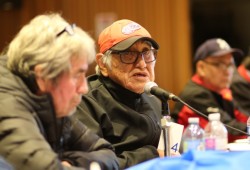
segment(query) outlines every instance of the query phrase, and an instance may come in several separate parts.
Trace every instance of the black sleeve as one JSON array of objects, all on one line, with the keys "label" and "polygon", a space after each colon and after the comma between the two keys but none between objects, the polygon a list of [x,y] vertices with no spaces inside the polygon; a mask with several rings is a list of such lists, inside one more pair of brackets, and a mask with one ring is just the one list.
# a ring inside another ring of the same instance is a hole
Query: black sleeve
[{"label": "black sleeve", "polygon": [[145,145],[147,146],[144,146],[135,150],[127,151],[125,151],[121,154],[118,157],[119,162],[120,166],[121,169],[125,169],[126,167],[130,167],[137,164],[146,161],[144,160],[148,160],[159,157],[158,151],[157,150],[154,146],[150,145]]},{"label": "black sleeve", "polygon": [[71,142],[67,145],[71,146],[71,150],[64,152],[63,160],[67,160],[73,164],[74,166],[78,166],[88,168],[90,163],[94,161],[94,162],[98,162],[103,170],[107,169],[108,170],[113,170],[118,169],[118,161],[113,149],[113,148],[110,143],[108,143],[105,139],[101,138],[95,134],[76,118],[75,117],[71,117],[70,122],[71,120],[71,131],[70,140]]},{"label": "black sleeve", "polygon": [[[106,115],[104,110],[94,102],[90,99],[84,98],[84,102],[80,102],[82,103],[78,106],[78,110],[76,113],[78,119],[84,122],[84,124],[100,136],[102,137],[106,134],[103,134],[102,128],[107,129],[112,129],[112,125],[109,124],[110,120],[107,119],[109,119]],[[120,169],[125,169],[123,168],[129,167],[150,159],[154,158],[159,157],[159,155],[157,151],[157,148],[151,145],[147,145],[137,149],[128,151],[124,151],[120,154],[116,153],[117,157],[118,157]],[[96,121],[96,119],[101,121],[100,122]]]}]

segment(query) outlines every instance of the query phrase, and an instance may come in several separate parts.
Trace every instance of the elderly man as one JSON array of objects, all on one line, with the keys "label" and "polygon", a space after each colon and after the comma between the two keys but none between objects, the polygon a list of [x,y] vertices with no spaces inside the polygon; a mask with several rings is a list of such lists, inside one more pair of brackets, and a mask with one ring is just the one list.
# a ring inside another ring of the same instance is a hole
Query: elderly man
[{"label": "elderly man", "polygon": [[76,119],[69,116],[76,111],[76,106],[80,103],[82,94],[86,93],[88,89],[85,76],[88,69],[88,65],[93,59],[95,55],[95,47],[93,39],[81,29],[73,25],[69,25],[60,15],[52,13],[38,16],[31,20],[28,24],[24,26],[10,44],[5,55],[0,58],[0,132],[1,136],[0,145],[0,155],[13,166],[14,169],[31,170],[45,170],[80,169],[73,166],[89,169],[93,161],[100,165],[102,169],[118,169],[117,159],[111,145],[106,141],[95,135],[80,122]]},{"label": "elderly man", "polygon": [[[206,115],[210,113],[220,113],[222,122],[242,131],[246,132],[246,122],[247,114],[243,113],[241,109],[233,104],[233,99],[229,88],[232,78],[235,66],[233,55],[242,55],[240,50],[238,49],[231,48],[228,43],[224,40],[219,38],[214,38],[206,41],[200,45],[195,54],[194,61],[196,71],[191,80],[187,84],[181,93],[179,97],[191,106],[200,111]],[[175,118],[177,122],[186,126],[187,126],[189,117],[200,117],[200,125],[204,128],[208,122],[207,118],[200,115],[191,110],[186,106],[180,103],[176,103],[173,113],[173,117]],[[228,128],[229,136],[229,142],[239,138],[245,138],[244,133],[234,130]]]},{"label": "elderly man", "polygon": [[151,37],[147,30],[137,23],[127,19],[123,19],[115,22],[101,32],[98,43],[101,51],[96,56],[97,67],[96,68],[96,74],[88,77],[89,93],[83,96],[82,101],[77,110],[77,115],[85,124],[99,135],[109,141],[115,148],[116,153],[119,159],[120,169],[122,169],[159,156],[157,148],[161,131],[161,127],[159,121],[161,117],[161,104],[159,100],[154,97],[147,96],[144,92],[144,87],[147,82],[154,81],[155,77],[154,69],[157,56],[157,50],[160,46]]}]

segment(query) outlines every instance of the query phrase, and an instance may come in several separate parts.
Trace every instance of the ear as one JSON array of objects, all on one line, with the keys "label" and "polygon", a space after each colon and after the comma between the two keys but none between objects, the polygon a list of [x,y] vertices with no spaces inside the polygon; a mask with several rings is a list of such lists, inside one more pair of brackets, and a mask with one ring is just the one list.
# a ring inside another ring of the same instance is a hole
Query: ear
[{"label": "ear", "polygon": [[196,71],[199,76],[204,77],[205,75],[205,67],[204,62],[200,61],[199,60],[196,64]]},{"label": "ear", "polygon": [[96,62],[99,67],[101,72],[103,76],[108,77],[108,70],[106,65],[104,64],[102,59],[103,55],[102,53],[98,53],[96,56]]},{"label": "ear", "polygon": [[37,93],[42,93],[46,92],[47,88],[46,86],[46,82],[44,78],[42,76],[42,69],[41,64],[40,66],[39,64],[35,66],[34,69],[36,80],[37,85],[39,89],[39,92]]}]

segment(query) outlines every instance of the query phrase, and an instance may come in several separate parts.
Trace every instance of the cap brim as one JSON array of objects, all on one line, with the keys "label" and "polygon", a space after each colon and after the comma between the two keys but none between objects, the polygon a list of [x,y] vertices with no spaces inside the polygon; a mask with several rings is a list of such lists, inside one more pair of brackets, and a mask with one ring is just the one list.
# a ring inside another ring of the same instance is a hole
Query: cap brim
[{"label": "cap brim", "polygon": [[239,49],[233,48],[226,50],[221,50],[214,53],[209,56],[214,56],[215,57],[220,56],[231,53],[235,56],[233,57],[243,57],[244,55],[243,51]]},{"label": "cap brim", "polygon": [[147,40],[151,42],[153,47],[156,49],[159,49],[159,46],[157,42],[151,38],[147,37],[135,36],[136,37],[131,37],[127,39],[122,41],[110,48],[111,50],[122,51],[126,50],[127,49],[133,45],[133,44],[139,40]]},{"label": "cap brim", "polygon": [[222,56],[227,54],[232,53],[235,60],[239,60],[244,56],[244,52],[242,50],[234,48],[230,48],[232,49],[220,50],[215,52],[209,55],[202,57],[197,58],[197,56],[193,61],[194,64],[200,60],[202,60],[208,57],[217,57]]}]

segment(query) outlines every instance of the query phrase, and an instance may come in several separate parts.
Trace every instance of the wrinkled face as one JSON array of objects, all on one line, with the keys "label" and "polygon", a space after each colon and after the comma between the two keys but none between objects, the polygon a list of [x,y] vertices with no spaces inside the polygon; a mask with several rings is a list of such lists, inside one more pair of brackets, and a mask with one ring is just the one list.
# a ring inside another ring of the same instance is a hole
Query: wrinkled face
[{"label": "wrinkled face", "polygon": [[86,72],[88,68],[88,63],[86,59],[86,57],[78,58],[73,57],[71,60],[71,68],[69,72],[62,73],[55,83],[49,82],[47,87],[47,91],[52,95],[54,105],[57,116],[58,117],[62,117],[67,116],[73,114],[78,104],[80,103],[82,95],[83,94],[87,93],[88,89],[87,83],[86,80]]},{"label": "wrinkled face", "polygon": [[234,58],[233,60],[232,54],[228,54],[218,57],[208,57],[205,59],[198,62],[197,64],[199,68],[197,69],[199,73],[199,75],[203,78],[204,82],[212,87],[217,91],[219,91],[225,88],[228,88],[230,85],[232,79],[233,73],[235,69]]},{"label": "wrinkled face", "polygon": [[[143,57],[140,54],[136,62],[131,64],[126,64],[121,61],[120,58],[119,54],[112,54],[112,56],[111,69],[107,68],[107,76],[111,79],[125,88],[131,91],[139,94],[144,92],[144,84],[150,81],[154,81],[155,77],[154,69],[155,65],[155,61],[147,63],[145,62]],[[151,45],[150,45],[144,41],[138,41],[126,51],[132,51],[141,52],[146,51],[151,49]]]}]

